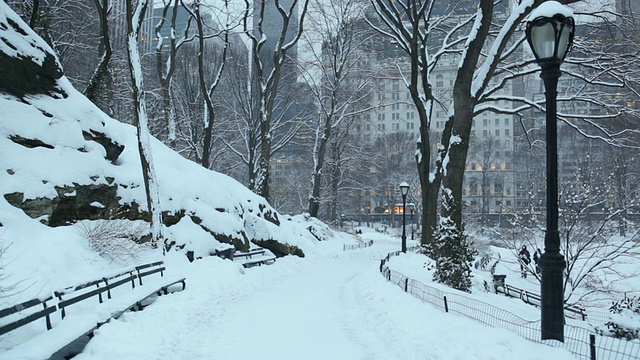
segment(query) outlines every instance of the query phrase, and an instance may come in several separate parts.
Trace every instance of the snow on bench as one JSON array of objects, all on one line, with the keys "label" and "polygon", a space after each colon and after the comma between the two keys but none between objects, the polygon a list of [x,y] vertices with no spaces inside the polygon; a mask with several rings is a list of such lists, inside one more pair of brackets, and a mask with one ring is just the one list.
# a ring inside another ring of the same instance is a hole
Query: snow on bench
[{"label": "snow on bench", "polygon": [[236,251],[233,255],[233,261],[240,263],[246,268],[258,265],[259,267],[263,264],[271,264],[276,261],[276,256],[270,251],[266,249],[262,248],[255,248],[248,251],[249,252],[244,252]]}]

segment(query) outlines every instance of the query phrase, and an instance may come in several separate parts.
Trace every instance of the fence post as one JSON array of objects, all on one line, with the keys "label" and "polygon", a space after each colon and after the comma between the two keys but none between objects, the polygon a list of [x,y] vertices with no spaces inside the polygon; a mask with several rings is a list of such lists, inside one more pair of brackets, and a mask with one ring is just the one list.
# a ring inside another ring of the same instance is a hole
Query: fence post
[{"label": "fence post", "polygon": [[594,334],[590,334],[590,360],[596,360],[596,355],[595,340],[595,336]]},{"label": "fence post", "polygon": [[447,299],[446,296],[443,296],[444,302],[445,312],[449,313],[447,312],[449,312],[448,307]]},{"label": "fence post", "polygon": [[405,292],[408,292],[408,278],[405,278],[405,282],[404,287]]},{"label": "fence post", "polygon": [[388,269],[387,276],[387,281],[391,281],[391,271],[392,270]]},{"label": "fence post", "polygon": [[380,268],[380,272],[383,272],[384,260],[385,259],[381,259]]}]

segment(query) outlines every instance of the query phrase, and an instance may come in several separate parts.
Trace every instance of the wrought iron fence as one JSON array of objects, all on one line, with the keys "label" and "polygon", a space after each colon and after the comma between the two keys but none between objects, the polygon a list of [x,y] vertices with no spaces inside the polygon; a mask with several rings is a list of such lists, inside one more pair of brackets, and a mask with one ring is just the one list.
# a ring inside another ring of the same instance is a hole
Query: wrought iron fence
[{"label": "wrought iron fence", "polygon": [[357,249],[364,248],[371,246],[373,244],[373,240],[370,240],[370,241],[362,243],[350,245],[343,245],[343,251],[349,250],[353,250]]},{"label": "wrought iron fence", "polygon": [[[447,292],[413,279],[407,277],[401,273],[390,269],[387,264],[391,257],[398,255],[402,252],[398,251],[389,254],[381,260],[380,271],[387,280],[401,288],[406,292],[444,311],[465,316],[493,327],[503,328],[516,333],[528,340],[552,346],[565,348],[578,358],[592,360],[631,360],[640,359],[640,341],[636,340],[629,341],[597,334],[585,323],[584,327],[565,323],[565,341],[545,340],[540,340],[541,328],[540,320],[530,321],[522,318],[517,315],[484,302],[455,292]],[[409,251],[415,251],[418,247],[412,247]]]}]

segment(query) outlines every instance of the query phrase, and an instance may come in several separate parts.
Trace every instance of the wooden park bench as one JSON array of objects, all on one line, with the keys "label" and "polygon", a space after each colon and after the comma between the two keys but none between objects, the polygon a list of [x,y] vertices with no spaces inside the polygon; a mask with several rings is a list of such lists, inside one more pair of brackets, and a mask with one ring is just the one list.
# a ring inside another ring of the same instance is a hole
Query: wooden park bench
[{"label": "wooden park bench", "polygon": [[271,264],[276,261],[276,256],[269,252],[263,248],[255,248],[248,251],[249,252],[244,252],[236,251],[233,256],[234,262],[238,262],[242,264],[246,268],[258,265],[259,267],[263,264]]},{"label": "wooden park bench", "polygon": [[[165,267],[163,261],[159,261],[130,268],[108,276],[85,283],[54,291],[53,295],[44,299],[34,299],[0,310],[0,335],[19,330],[22,326],[44,318],[47,330],[2,353],[2,359],[47,359],[53,357],[67,357],[69,349],[81,339],[90,338],[96,329],[130,310],[140,310],[158,296],[185,289],[186,285],[186,278],[182,277],[169,278],[164,276]],[[44,308],[38,311],[26,311],[40,305]],[[60,320],[50,318],[56,312],[60,313]],[[160,272],[160,277],[149,277]],[[55,304],[46,304],[57,301]],[[113,293],[117,289],[117,294]]]}]

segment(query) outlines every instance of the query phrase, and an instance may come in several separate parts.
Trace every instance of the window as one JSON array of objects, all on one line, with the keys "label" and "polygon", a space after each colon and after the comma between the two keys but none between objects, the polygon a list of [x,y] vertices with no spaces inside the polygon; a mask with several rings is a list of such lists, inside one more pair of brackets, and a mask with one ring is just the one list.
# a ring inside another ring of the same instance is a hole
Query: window
[{"label": "window", "polygon": [[436,87],[440,87],[439,88],[443,87],[443,76],[442,74],[438,74],[436,77]]},{"label": "window", "polygon": [[384,121],[385,119],[385,114],[383,113],[381,114],[377,114],[378,120],[380,121]]},{"label": "window", "polygon": [[392,104],[391,107],[392,110],[399,110],[400,106],[400,104],[398,103],[394,103],[396,104]]},{"label": "window", "polygon": [[500,136],[500,131],[501,130],[497,129],[495,131],[495,136]]},{"label": "window", "polygon": [[483,130],[483,136],[486,137],[488,136],[488,130]]},{"label": "window", "polygon": [[386,96],[386,93],[379,93],[378,96],[378,100],[381,101],[385,100]]},{"label": "window", "polygon": [[510,140],[505,140],[505,147],[510,147]]},{"label": "window", "polygon": [[[470,194],[473,195],[477,195],[478,193],[478,184],[477,180],[472,180],[470,184]],[[472,201],[472,205],[474,202],[475,201]]]},{"label": "window", "polygon": [[407,123],[406,124],[406,130],[413,130],[414,128],[414,124],[413,122],[409,122]]},{"label": "window", "polygon": [[399,82],[398,80],[394,80],[392,86],[392,90],[399,90],[400,87]]},{"label": "window", "polygon": [[399,100],[400,98],[400,94],[397,92],[393,92],[392,95],[392,99],[395,100]]},{"label": "window", "polygon": [[509,129],[505,129],[504,132],[505,136],[510,136],[510,131]]},{"label": "window", "polygon": [[415,119],[415,113],[413,112],[407,112],[406,117],[407,120],[411,120]]},{"label": "window", "polygon": [[371,129],[371,124],[366,124],[365,127],[365,131],[370,131]]},{"label": "window", "polygon": [[488,124],[488,120],[487,119],[483,119],[483,126],[487,126]]},{"label": "window", "polygon": [[509,118],[505,118],[504,120],[504,124],[507,125],[511,124],[510,123],[510,122]]},{"label": "window", "polygon": [[471,170],[476,170],[477,166],[476,168],[476,163],[471,163]]},{"label": "window", "polygon": [[497,126],[498,126],[500,121],[497,117],[494,121],[494,125]]},{"label": "window", "polygon": [[399,120],[400,118],[399,113],[392,113],[392,120]]}]

